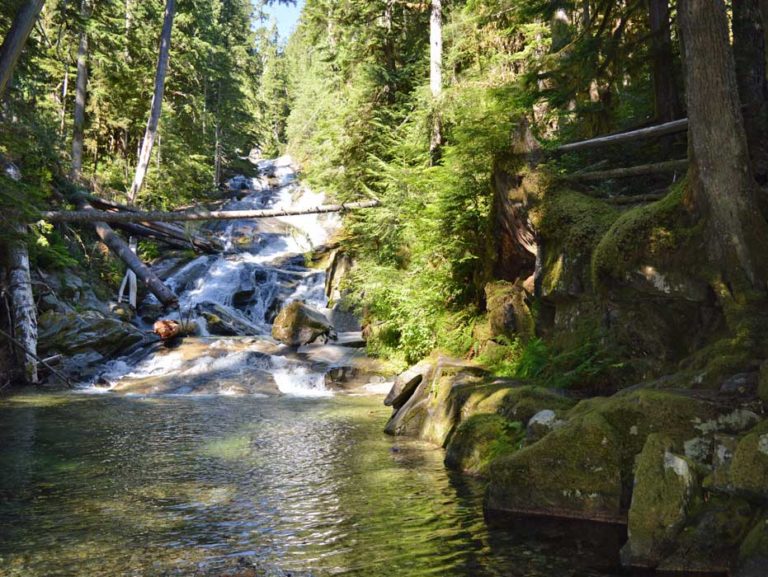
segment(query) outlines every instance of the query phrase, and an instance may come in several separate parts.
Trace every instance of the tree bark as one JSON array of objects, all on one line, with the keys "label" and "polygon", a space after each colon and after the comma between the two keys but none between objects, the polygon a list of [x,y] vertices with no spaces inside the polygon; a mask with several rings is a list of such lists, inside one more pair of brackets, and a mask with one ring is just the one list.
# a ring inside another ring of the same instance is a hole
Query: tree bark
[{"label": "tree bark", "polygon": [[36,21],[39,14],[46,0],[29,0],[23,4],[12,24],[0,48],[0,97],[2,97],[9,82],[18,59]]},{"label": "tree bark", "polygon": [[431,0],[430,31],[430,87],[434,103],[432,133],[430,139],[430,154],[433,165],[439,161],[442,142],[442,123],[439,109],[437,105],[442,93],[442,0]]},{"label": "tree bark", "polygon": [[669,4],[668,0],[649,0],[649,21],[652,38],[653,77],[655,112],[656,120],[660,122],[669,122],[681,116],[681,105],[677,87],[671,35],[670,16]]},{"label": "tree bark", "polygon": [[[165,306],[173,306],[177,304],[178,300],[176,296],[131,250],[128,244],[116,234],[106,222],[95,220],[86,220],[93,223],[97,234],[104,244],[130,268],[146,288]],[[87,214],[101,211],[95,211],[88,202],[81,198],[76,202],[81,212]],[[105,213],[108,215],[113,213]]]},{"label": "tree bark", "polygon": [[732,26],[733,34],[733,48],[739,94],[741,102],[747,141],[753,174],[758,183],[763,185],[768,183],[768,81],[766,77],[766,49],[765,33],[759,0],[733,0],[733,12]]},{"label": "tree bark", "polygon": [[50,222],[102,223],[111,222],[119,223],[142,222],[172,222],[218,220],[231,220],[280,217],[338,212],[357,209],[373,208],[380,205],[379,201],[374,200],[333,205],[323,205],[306,209],[276,209],[254,210],[218,211],[201,210],[180,212],[141,211],[112,212],[97,211],[83,200],[78,202],[79,211],[49,211],[41,213],[41,218]]},{"label": "tree bark", "polygon": [[133,203],[142,187],[148,168],[160,118],[164,91],[165,80],[168,67],[173,21],[175,13],[175,0],[167,0],[161,37],[159,54],[155,80],[154,92],[148,121],[138,160],[133,182],[129,194],[130,203]]},{"label": "tree bark", "polygon": [[742,292],[753,289],[765,291],[768,248],[768,227],[759,210],[756,192],[757,186],[751,174],[746,136],[740,109],[733,55],[730,47],[727,14],[723,0],[679,0],[678,13],[684,48],[689,129],[689,175],[694,205],[708,222],[711,258],[732,290]]},{"label": "tree bark", "polygon": [[[82,165],[86,100],[88,76],[88,34],[86,28],[81,31],[77,57],[76,97],[75,101],[73,131],[71,169],[70,176],[73,181],[79,181],[82,173]],[[86,17],[88,12],[87,3],[83,0],[81,7],[81,16]]]},{"label": "tree bark", "polygon": [[[13,241],[8,248],[7,263],[8,287],[11,303],[13,327],[13,334],[19,343],[30,355],[17,348],[17,357],[19,364],[23,369],[23,377],[26,382],[32,384],[38,383],[37,361],[35,357],[37,351],[38,329],[36,308],[33,295],[28,253],[26,245],[21,241]],[[23,226],[18,232],[24,234]]]}]

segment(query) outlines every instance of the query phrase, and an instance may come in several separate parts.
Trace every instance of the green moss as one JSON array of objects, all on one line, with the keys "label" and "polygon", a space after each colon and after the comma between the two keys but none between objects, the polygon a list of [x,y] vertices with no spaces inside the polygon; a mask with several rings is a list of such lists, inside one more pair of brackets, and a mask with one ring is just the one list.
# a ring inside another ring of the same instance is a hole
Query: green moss
[{"label": "green moss", "polygon": [[608,278],[623,279],[627,271],[635,268],[646,260],[664,258],[673,253],[680,253],[683,246],[701,231],[701,225],[691,225],[683,204],[687,181],[681,181],[666,197],[652,204],[631,209],[615,220],[597,245],[592,258],[592,276],[594,285],[598,286]]},{"label": "green moss", "polygon": [[647,437],[644,447],[637,460],[637,466],[628,523],[629,541],[623,552],[626,559],[633,565],[656,566],[684,525],[689,505],[693,498],[695,486],[694,465],[683,458],[670,453],[674,443],[668,436],[652,434]]},{"label": "green moss", "polygon": [[598,415],[592,415],[552,432],[540,441],[513,454],[497,459],[490,464],[490,482],[486,495],[486,508],[493,510],[593,519],[616,520],[622,517],[621,508],[622,492],[620,438],[608,423]]},{"label": "green moss", "polygon": [[620,215],[619,210],[601,200],[567,189],[551,190],[545,196],[538,217],[538,225],[542,236],[558,246],[562,252],[572,255],[589,254]]},{"label": "green moss", "polygon": [[478,414],[470,417],[459,425],[447,446],[445,460],[446,466],[472,474],[485,475],[491,460],[518,450],[523,442],[525,428],[523,424],[518,421],[511,422],[497,414]]},{"label": "green moss", "polygon": [[768,564],[768,515],[764,514],[753,527],[743,542],[739,551],[738,562],[740,571],[737,575],[753,576],[764,575],[765,569]]}]

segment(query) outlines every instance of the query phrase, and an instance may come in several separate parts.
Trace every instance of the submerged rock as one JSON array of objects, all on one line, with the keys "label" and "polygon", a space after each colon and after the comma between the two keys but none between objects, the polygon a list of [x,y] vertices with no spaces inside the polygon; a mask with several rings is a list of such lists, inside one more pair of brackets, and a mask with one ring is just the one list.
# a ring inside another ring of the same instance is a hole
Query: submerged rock
[{"label": "submerged rock", "polygon": [[696,481],[693,465],[683,457],[671,453],[674,442],[660,434],[650,434],[638,459],[629,517],[628,530],[629,539],[622,551],[622,561],[625,565],[655,568],[669,551],[685,523],[696,486]]},{"label": "submerged rock", "polygon": [[315,342],[318,338],[335,336],[334,328],[325,316],[319,311],[299,301],[294,301],[281,310],[274,322],[272,329],[272,337],[289,346],[300,346]]}]

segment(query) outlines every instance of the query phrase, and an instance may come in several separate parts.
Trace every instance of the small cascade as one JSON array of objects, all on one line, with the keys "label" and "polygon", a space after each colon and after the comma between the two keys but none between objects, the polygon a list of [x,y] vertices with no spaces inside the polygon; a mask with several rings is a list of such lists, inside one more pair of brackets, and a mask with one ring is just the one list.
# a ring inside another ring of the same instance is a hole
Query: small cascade
[{"label": "small cascade", "polygon": [[[217,256],[200,256],[183,265],[165,281],[179,295],[180,311],[166,317],[197,323],[201,339],[189,339],[179,350],[158,349],[140,360],[122,359],[112,362],[101,376],[101,389],[148,394],[233,394],[240,392],[255,394],[272,385],[282,394],[316,396],[331,394],[325,387],[325,370],[317,370],[317,364],[283,356],[291,353],[271,340],[271,324],[279,310],[291,301],[298,300],[326,313],[325,272],[305,266],[304,254],[323,245],[340,225],[338,215],[302,215],[298,216],[216,222],[209,225],[226,247],[226,252]],[[252,191],[241,199],[229,201],[222,210],[306,208],[322,204],[325,196],[301,185],[291,158],[258,161],[259,176],[255,178],[235,177],[229,187]],[[261,384],[248,383],[254,378],[264,380]]]}]

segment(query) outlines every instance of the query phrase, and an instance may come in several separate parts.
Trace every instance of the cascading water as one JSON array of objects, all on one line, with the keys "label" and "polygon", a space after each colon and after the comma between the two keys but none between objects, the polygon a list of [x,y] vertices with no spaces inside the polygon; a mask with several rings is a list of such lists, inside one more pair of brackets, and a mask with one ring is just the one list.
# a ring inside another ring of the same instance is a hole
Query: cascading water
[{"label": "cascading water", "polygon": [[[323,245],[340,224],[337,215],[302,215],[277,218],[218,222],[212,227],[226,246],[226,253],[216,256],[200,256],[180,267],[166,279],[167,285],[179,295],[180,310],[166,317],[196,322],[203,339],[195,339],[176,350],[158,350],[137,360],[123,359],[111,363],[100,379],[101,390],[114,390],[128,393],[203,394],[262,394],[274,385],[281,393],[297,395],[328,395],[323,382],[325,373],[334,363],[313,362],[271,341],[271,324],[280,308],[291,301],[298,300],[326,313],[325,272],[308,268],[303,255]],[[248,195],[224,205],[223,210],[310,208],[323,203],[324,195],[311,191],[298,182],[296,169],[288,156],[259,162],[259,178],[236,177],[230,184],[231,188],[248,189]],[[360,353],[340,355],[347,359]],[[230,338],[234,335],[249,338]]]}]

